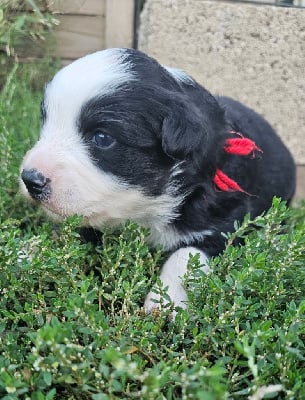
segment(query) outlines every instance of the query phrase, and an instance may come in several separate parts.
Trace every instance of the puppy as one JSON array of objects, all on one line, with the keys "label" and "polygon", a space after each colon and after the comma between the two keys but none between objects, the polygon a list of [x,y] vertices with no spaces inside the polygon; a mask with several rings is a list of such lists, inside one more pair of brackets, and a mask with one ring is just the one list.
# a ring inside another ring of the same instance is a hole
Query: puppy
[{"label": "puppy", "polygon": [[[234,231],[234,221],[241,221],[248,212],[253,218],[270,207],[274,195],[290,202],[295,190],[295,166],[290,153],[268,123],[252,110],[229,98],[213,96],[183,71],[166,67],[139,51],[128,49],[108,49],[84,57],[61,69],[47,85],[41,106],[42,126],[39,142],[26,154],[21,167],[21,189],[26,196],[35,200],[52,218],[61,219],[74,214],[82,215],[84,225],[99,229],[123,223],[130,219],[149,229],[151,245],[159,245],[172,253],[162,268],[160,278],[175,306],[186,307],[187,298],[180,279],[186,272],[189,255],[199,253],[203,271],[208,271],[207,259],[218,254],[225,248],[225,238],[220,233]],[[150,291],[145,302],[145,308],[148,313],[156,306],[157,295]]]}]

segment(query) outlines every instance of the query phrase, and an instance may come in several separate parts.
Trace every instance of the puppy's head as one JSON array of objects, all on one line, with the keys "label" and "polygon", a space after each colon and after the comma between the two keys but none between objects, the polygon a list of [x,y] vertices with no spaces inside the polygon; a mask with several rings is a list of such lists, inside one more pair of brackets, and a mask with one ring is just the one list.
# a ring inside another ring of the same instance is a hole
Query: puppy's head
[{"label": "puppy's head", "polygon": [[26,154],[21,167],[21,187],[24,194],[38,202],[52,216],[61,218],[75,214],[82,215],[86,225],[99,228],[105,224],[118,224],[130,218],[148,226],[156,219],[167,222],[177,217],[180,206],[200,175],[203,180],[212,180],[218,151],[221,146],[225,128],[223,112],[213,97],[183,72],[161,66],[154,60],[140,52],[128,49],[109,49],[84,57],[61,69],[47,85],[42,103],[42,127],[39,142]]}]

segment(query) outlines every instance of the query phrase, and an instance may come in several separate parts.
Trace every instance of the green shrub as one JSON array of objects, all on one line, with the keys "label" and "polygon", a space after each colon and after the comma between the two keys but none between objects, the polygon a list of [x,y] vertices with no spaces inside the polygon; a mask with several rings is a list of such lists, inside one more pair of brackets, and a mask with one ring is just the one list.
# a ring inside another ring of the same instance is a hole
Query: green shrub
[{"label": "green shrub", "polygon": [[6,52],[7,56],[12,56],[16,54],[16,46],[20,45],[24,39],[30,39],[36,42],[45,40],[47,35],[51,29],[57,22],[51,13],[41,11],[40,7],[46,8],[46,1],[40,0],[2,0],[0,6],[0,48]]},{"label": "green shrub", "polygon": [[[31,147],[37,139],[40,127],[40,105],[42,94],[42,90],[46,80],[51,76],[57,63],[51,63],[44,60],[38,61],[24,65],[15,63],[7,77],[6,82],[0,93],[0,161],[1,165],[0,184],[1,191],[0,202],[0,222],[10,217],[17,217],[21,216],[25,219],[27,214],[31,209],[30,207],[24,208],[24,203],[16,194],[19,188],[18,182],[20,165],[23,157],[27,149]],[[32,208],[33,212],[30,217],[37,216],[37,209]]]},{"label": "green shrub", "polygon": [[[145,243],[145,232],[129,222],[121,232],[106,232],[97,248],[79,241],[75,229],[79,221],[73,218],[66,223],[56,238],[49,223],[40,226],[36,234],[23,232],[16,221],[9,220],[2,224],[0,241],[1,321],[0,394],[6,399],[16,399],[23,394],[33,398],[67,398],[118,399],[138,397],[147,399],[178,398],[210,399],[246,398],[265,386],[276,389],[278,399],[302,399],[305,394],[304,378],[305,288],[304,263],[305,251],[304,222],[298,223],[294,229],[286,233],[281,232],[280,221],[292,213],[276,200],[274,206],[265,217],[260,217],[254,222],[261,227],[247,235],[244,246],[228,246],[224,254],[211,262],[211,273],[206,276],[196,266],[196,258],[190,265],[190,275],[186,280],[190,301],[189,312],[179,311],[174,322],[169,319],[170,309],[146,317],[141,310],[145,296],[162,261],[160,252],[151,252]],[[246,221],[233,236],[242,236],[252,228]]]},{"label": "green shrub", "polygon": [[[51,14],[40,10],[40,7],[46,10],[46,1],[40,0],[1,0],[0,5],[0,128],[0,159],[1,165],[0,184],[1,188],[0,205],[0,222],[13,215],[16,217],[15,211],[19,209],[19,199],[14,197],[18,189],[18,171],[25,149],[29,148],[36,138],[39,130],[39,106],[41,95],[41,90],[45,82],[51,75],[54,68],[48,60],[38,59],[25,65],[18,65],[18,45],[25,48],[25,40],[32,40],[36,46],[47,38],[51,32],[53,27],[57,22]],[[13,197],[16,208],[9,207]],[[25,218],[21,204],[20,211]],[[46,55],[47,47],[43,53]],[[25,208],[25,213],[29,212]]]}]

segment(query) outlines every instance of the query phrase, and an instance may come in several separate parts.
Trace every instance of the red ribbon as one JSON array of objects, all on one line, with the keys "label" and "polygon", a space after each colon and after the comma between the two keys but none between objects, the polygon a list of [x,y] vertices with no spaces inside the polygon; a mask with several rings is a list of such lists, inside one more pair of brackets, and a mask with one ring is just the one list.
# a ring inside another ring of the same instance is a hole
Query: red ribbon
[{"label": "red ribbon", "polygon": [[217,169],[214,178],[214,182],[218,189],[222,191],[230,192],[237,191],[241,192],[246,193],[234,180],[230,178],[224,173],[221,170]]},{"label": "red ribbon", "polygon": [[246,138],[230,138],[232,139],[227,139],[226,142],[224,149],[226,153],[233,154],[243,156],[250,156],[255,157],[255,153],[256,151],[261,152],[263,151],[255,144],[255,142],[250,139]]},{"label": "red ribbon", "polygon": [[[244,138],[239,132],[231,131],[230,133],[238,134],[239,138],[231,138],[226,140],[225,144],[224,149],[226,153],[235,155],[244,156],[249,156],[254,159],[257,151],[262,153],[262,150],[257,146],[255,142],[248,138]],[[229,192],[239,191],[244,193],[249,194],[239,186],[237,182],[227,176],[224,172],[217,168],[214,178],[214,183],[219,190]]]}]

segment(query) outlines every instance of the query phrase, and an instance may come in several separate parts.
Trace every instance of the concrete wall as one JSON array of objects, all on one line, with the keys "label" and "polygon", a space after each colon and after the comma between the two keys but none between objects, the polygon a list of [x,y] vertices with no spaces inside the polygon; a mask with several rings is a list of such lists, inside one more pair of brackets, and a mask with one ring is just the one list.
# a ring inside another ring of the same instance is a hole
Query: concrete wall
[{"label": "concrete wall", "polygon": [[139,37],[139,48],[157,59],[163,64],[183,68],[191,75],[213,93],[228,95],[243,102],[265,116],[276,129],[291,150],[299,167],[298,174],[298,197],[305,197],[305,9],[287,8],[229,1],[207,0],[147,0],[141,18]]}]

